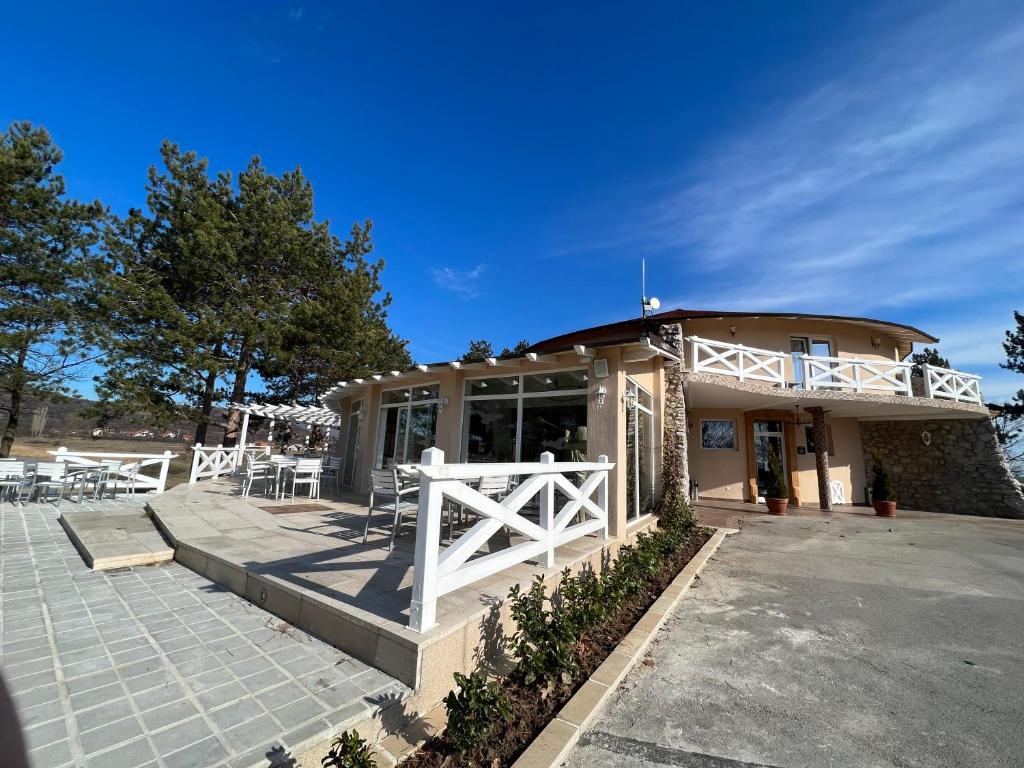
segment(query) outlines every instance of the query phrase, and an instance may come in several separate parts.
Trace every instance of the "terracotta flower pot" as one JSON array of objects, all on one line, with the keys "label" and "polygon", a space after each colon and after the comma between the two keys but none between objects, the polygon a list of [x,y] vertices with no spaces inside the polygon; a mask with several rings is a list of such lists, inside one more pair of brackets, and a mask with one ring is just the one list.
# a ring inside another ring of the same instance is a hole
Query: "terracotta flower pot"
[{"label": "terracotta flower pot", "polygon": [[773,515],[787,515],[788,499],[779,499],[767,498],[766,501],[768,512]]},{"label": "terracotta flower pot", "polygon": [[896,517],[896,501],[876,500],[872,503],[877,516],[890,517]]}]

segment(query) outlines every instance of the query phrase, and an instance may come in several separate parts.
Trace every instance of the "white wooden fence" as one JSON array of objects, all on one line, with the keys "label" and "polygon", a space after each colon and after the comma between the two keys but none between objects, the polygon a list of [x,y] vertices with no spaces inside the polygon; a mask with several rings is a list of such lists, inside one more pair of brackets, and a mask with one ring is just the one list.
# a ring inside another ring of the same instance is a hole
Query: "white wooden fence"
[{"label": "white wooden fence", "polygon": [[[178,456],[168,451],[157,454],[95,452],[72,451],[63,446],[54,451],[47,451],[58,461],[93,466],[119,460],[121,464],[115,478],[108,487],[123,490],[128,488],[129,483],[125,478],[137,466],[139,470],[135,477],[134,484],[134,491],[161,493],[165,490],[170,461]],[[152,474],[143,474],[141,470],[146,467],[154,467],[156,471]]]},{"label": "white wooden fence", "polygon": [[781,387],[785,386],[785,357],[782,353],[691,336],[687,338],[690,343],[690,369],[694,372],[705,372],[730,376],[742,382],[749,380],[767,382]]},{"label": "white wooden fence", "polygon": [[221,444],[214,447],[205,447],[198,442],[193,448],[192,462],[189,483],[193,484],[200,479],[232,475],[243,467],[242,455],[247,452],[255,458],[269,454],[269,447],[255,447],[233,446],[225,448]]},{"label": "white wooden fence", "polygon": [[833,389],[852,390],[858,393],[874,392],[912,396],[911,378],[912,364],[894,361],[871,361],[855,359],[820,356],[799,355],[803,368],[803,384],[806,389]]},{"label": "white wooden fence", "polygon": [[[608,472],[615,466],[603,455],[598,462],[555,462],[552,453],[543,453],[540,462],[507,464],[445,464],[441,449],[431,448],[423,452],[421,465],[404,465],[403,470],[418,473],[420,481],[410,626],[414,631],[425,632],[436,624],[436,599],[448,593],[525,561],[537,558],[547,569],[554,566],[554,548],[581,537],[598,532],[608,538]],[[447,499],[478,515],[479,520],[447,547],[441,548],[443,500]],[[469,484],[481,477],[519,476],[521,482],[506,498],[497,501],[481,494]],[[499,529],[504,527],[526,539],[507,548],[471,559]],[[519,513],[526,504],[539,495],[539,525]],[[555,509],[555,490],[569,499],[560,510]],[[579,487],[566,476],[587,474]],[[582,515],[582,522],[573,522]]]},{"label": "white wooden fence", "polygon": [[929,398],[940,398],[982,404],[982,397],[980,387],[980,377],[975,375],[923,363],[921,367],[923,376],[925,396]]}]

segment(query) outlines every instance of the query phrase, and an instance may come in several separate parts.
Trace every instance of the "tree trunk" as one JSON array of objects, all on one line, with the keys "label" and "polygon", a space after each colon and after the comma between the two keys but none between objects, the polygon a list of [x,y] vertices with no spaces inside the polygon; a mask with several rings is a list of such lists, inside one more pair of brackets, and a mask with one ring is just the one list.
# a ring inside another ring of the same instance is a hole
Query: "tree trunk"
[{"label": "tree trunk", "polygon": [[15,432],[19,422],[21,406],[25,384],[24,368],[27,357],[28,347],[24,346],[19,352],[17,363],[12,376],[10,392],[10,401],[8,411],[8,418],[3,435],[0,439],[0,458],[5,458],[10,456],[15,437]]},{"label": "tree trunk", "polygon": [[[249,348],[248,337],[242,343],[236,368],[231,398],[231,403],[240,403],[244,401],[247,383],[248,374],[251,368],[251,353]],[[229,412],[225,429],[224,444],[229,447],[237,444],[240,434],[242,415],[239,410],[232,408]]]},{"label": "tree trunk", "polygon": [[819,497],[819,505],[822,510],[831,510],[831,499],[827,433],[824,411],[823,407],[808,407],[807,411],[812,415],[812,423]]},{"label": "tree trunk", "polygon": [[[201,406],[201,417],[196,427],[196,442],[205,445],[207,444],[207,432],[211,417],[213,402],[216,390],[217,370],[212,370],[207,373]],[[222,346],[219,341],[214,348],[214,357],[220,357]]]}]

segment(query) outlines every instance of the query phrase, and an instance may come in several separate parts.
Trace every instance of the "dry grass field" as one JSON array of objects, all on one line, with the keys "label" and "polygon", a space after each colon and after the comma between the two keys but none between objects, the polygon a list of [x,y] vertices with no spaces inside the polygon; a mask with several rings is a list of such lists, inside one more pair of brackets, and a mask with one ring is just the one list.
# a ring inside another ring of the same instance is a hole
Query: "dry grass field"
[{"label": "dry grass field", "polygon": [[188,481],[190,466],[190,456],[187,445],[179,441],[107,438],[92,439],[87,437],[41,438],[18,437],[15,441],[11,456],[38,459],[53,459],[49,451],[55,451],[61,446],[67,447],[69,451],[125,453],[159,454],[169,450],[178,457],[171,461],[167,483],[168,488]]}]

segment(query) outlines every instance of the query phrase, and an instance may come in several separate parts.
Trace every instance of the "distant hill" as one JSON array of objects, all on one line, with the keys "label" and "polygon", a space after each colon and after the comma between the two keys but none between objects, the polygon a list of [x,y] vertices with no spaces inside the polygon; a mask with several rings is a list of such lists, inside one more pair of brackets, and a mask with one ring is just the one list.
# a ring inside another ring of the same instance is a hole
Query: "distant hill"
[{"label": "distant hill", "polygon": [[[96,405],[96,401],[75,397],[52,401],[29,395],[24,401],[18,427],[14,436],[23,438],[36,436],[56,439],[70,436],[87,437],[100,426],[98,418],[85,415],[89,408]],[[194,439],[195,424],[188,422],[173,423],[159,429],[141,416],[137,418],[129,417],[110,420],[103,427],[105,435],[130,438],[140,434],[140,440],[150,437],[157,438],[165,434],[190,442]],[[217,410],[214,414],[215,425],[211,425],[208,431],[207,442],[214,444],[223,441],[223,429],[215,424],[223,424],[227,412]],[[0,411],[0,427],[4,424],[6,414]],[[35,432],[41,425],[42,429],[37,436]]]}]

